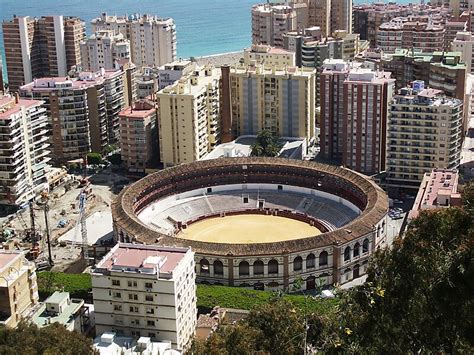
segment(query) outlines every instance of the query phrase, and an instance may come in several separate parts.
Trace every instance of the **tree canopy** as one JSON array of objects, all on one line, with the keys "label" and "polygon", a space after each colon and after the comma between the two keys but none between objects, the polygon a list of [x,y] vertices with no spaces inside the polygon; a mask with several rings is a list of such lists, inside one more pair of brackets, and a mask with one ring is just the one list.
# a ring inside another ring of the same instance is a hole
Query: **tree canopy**
[{"label": "tree canopy", "polygon": [[[279,299],[272,303],[256,307],[246,319],[235,327],[221,327],[204,342],[195,342],[193,348],[194,354],[246,354],[260,352],[274,354],[303,354],[310,350],[316,350],[326,353],[393,353],[397,354],[432,353],[474,353],[474,271],[472,266],[474,245],[474,213],[472,207],[474,203],[474,184],[464,187],[463,206],[422,211],[417,219],[412,221],[403,237],[396,239],[392,248],[377,251],[370,260],[366,284],[344,291],[339,291],[340,302],[336,311],[325,315],[299,311],[287,300]],[[314,302],[309,296],[307,302]]]},{"label": "tree canopy", "polygon": [[273,135],[271,131],[267,129],[263,129],[265,130],[260,131],[257,136],[256,141],[251,147],[251,156],[274,157],[278,155],[282,147],[282,145],[279,141],[277,136]]},{"label": "tree canopy", "polygon": [[63,326],[57,323],[54,323],[46,327],[40,328],[33,324],[23,321],[14,329],[3,326],[0,326],[0,354],[7,355],[19,355],[17,354],[31,355],[35,354],[42,355],[88,355],[98,353],[93,349],[92,340],[77,332],[70,332]]}]

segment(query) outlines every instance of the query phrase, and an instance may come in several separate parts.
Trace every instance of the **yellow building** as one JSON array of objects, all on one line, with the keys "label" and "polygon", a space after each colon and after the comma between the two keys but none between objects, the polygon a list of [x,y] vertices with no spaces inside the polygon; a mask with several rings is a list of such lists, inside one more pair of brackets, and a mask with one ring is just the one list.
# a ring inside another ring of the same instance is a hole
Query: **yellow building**
[{"label": "yellow building", "polygon": [[296,66],[296,56],[295,52],[288,51],[284,49],[269,46],[265,45],[252,45],[251,48],[244,49],[244,65],[257,64],[263,64],[267,66],[275,66],[282,69],[286,66]]},{"label": "yellow building", "polygon": [[157,93],[158,109],[160,160],[166,167],[198,160],[208,154],[220,141],[220,124],[219,120],[220,98],[220,69],[205,67],[196,70],[182,78],[173,85],[167,87]]},{"label": "yellow building", "polygon": [[257,65],[255,66],[243,66],[230,69],[230,98],[223,97],[224,102],[227,98],[231,105],[232,132],[235,137],[241,135],[254,135],[263,129],[267,129],[282,137],[302,137],[309,140],[313,138],[315,133],[315,82],[316,72],[314,68],[304,68],[288,67],[279,71],[275,66],[271,67]]},{"label": "yellow building", "polygon": [[22,252],[16,251],[12,251],[0,250],[0,323],[10,327],[16,327],[20,320],[24,316],[30,311],[32,306],[38,303],[38,290],[34,263],[27,261]]}]

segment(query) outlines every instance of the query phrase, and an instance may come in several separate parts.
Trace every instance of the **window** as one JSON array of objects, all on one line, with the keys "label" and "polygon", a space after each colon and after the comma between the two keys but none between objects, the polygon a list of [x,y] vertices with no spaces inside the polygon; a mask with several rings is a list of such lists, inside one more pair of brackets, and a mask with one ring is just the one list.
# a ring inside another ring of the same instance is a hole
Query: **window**
[{"label": "window", "polygon": [[353,257],[358,257],[359,255],[360,244],[358,243],[357,242],[354,246],[353,253]]},{"label": "window", "polygon": [[153,301],[154,299],[155,298],[151,295],[146,295],[145,298],[146,301]]},{"label": "window", "polygon": [[139,311],[139,310],[138,306],[130,306],[129,308],[129,312],[132,313],[138,313]]},{"label": "window", "polygon": [[137,287],[137,281],[128,281],[128,287]]},{"label": "window", "polygon": [[119,292],[114,292],[113,295],[114,298],[121,298],[121,293]]},{"label": "window", "polygon": [[278,261],[277,261],[274,259],[273,259],[269,261],[268,266],[268,273],[271,274],[278,274]]},{"label": "window", "polygon": [[314,268],[315,266],[315,255],[312,253],[310,253],[306,258],[306,268]]},{"label": "window", "polygon": [[203,274],[209,274],[209,261],[206,259],[201,259],[200,262],[200,273]]},{"label": "window", "polygon": [[138,295],[136,294],[129,294],[128,296],[129,300],[138,300]]},{"label": "window", "polygon": [[214,274],[217,275],[223,275],[223,263],[219,260],[215,260],[213,264],[214,268]]},{"label": "window", "polygon": [[112,285],[115,286],[120,286],[120,280],[117,280],[113,279],[112,281]]},{"label": "window", "polygon": [[148,332],[148,337],[151,338],[155,338],[155,333],[151,333],[153,332],[149,333]]},{"label": "window", "polygon": [[254,275],[263,275],[264,273],[264,265],[263,261],[259,260],[256,260],[253,265],[253,269]]},{"label": "window", "polygon": [[363,242],[362,249],[362,253],[367,253],[369,250],[369,240],[367,239],[366,238]]},{"label": "window", "polygon": [[249,274],[249,263],[246,261],[241,261],[239,264],[239,276],[248,276]]},{"label": "window", "polygon": [[122,311],[122,305],[114,305],[114,310],[117,311]]},{"label": "window", "polygon": [[147,308],[146,311],[147,314],[154,314],[154,309],[152,308]]},{"label": "window", "polygon": [[349,261],[350,259],[351,248],[349,246],[345,248],[344,253],[344,261]]},{"label": "window", "polygon": [[145,288],[151,289],[153,287],[152,283],[148,282],[146,283],[145,284]]},{"label": "window", "polygon": [[302,257],[299,256],[295,258],[293,262],[293,267],[294,271],[298,271],[303,269],[302,268],[303,261]]},{"label": "window", "polygon": [[320,253],[319,258],[319,265],[320,267],[329,265],[328,264],[328,253],[325,251],[324,251]]},{"label": "window", "polygon": [[150,326],[154,326],[155,325],[155,321],[153,320],[147,320],[147,325]]}]

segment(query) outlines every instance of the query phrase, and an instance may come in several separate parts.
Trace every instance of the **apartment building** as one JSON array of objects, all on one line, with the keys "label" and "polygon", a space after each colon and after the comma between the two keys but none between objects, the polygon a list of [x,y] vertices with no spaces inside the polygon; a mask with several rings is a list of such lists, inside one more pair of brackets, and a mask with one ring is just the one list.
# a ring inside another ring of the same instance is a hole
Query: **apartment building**
[{"label": "apartment building", "polygon": [[18,90],[21,85],[31,82],[35,78],[49,76],[66,76],[70,68],[81,63],[79,43],[85,38],[85,24],[79,19],[74,17],[52,16],[45,16],[38,19],[28,17],[15,17],[10,21],[6,21],[2,23],[5,53],[10,90],[13,92]]},{"label": "apartment building", "polygon": [[20,88],[20,95],[27,98],[44,100],[48,112],[50,133],[50,142],[52,146],[54,161],[61,162],[83,158],[89,151],[102,152],[108,144],[118,143],[119,133],[119,119],[118,114],[122,110],[124,102],[123,81],[123,73],[119,70],[102,70],[98,72],[86,72],[78,73],[76,78],[67,77],[45,78],[36,79],[32,82]]},{"label": "apartment building", "polygon": [[415,48],[425,52],[443,51],[445,46],[445,38],[446,30],[444,25],[441,20],[435,21],[432,17],[426,16],[410,16],[408,17],[398,17],[380,25],[377,30],[377,47],[387,53],[393,53],[398,48]]},{"label": "apartment building", "polygon": [[110,30],[117,34],[122,34],[124,38],[130,41],[131,55],[132,62],[140,69],[144,67],[158,67],[176,60],[176,32],[174,20],[170,18],[161,18],[147,14],[141,15],[121,16],[108,16],[105,12],[101,16],[91,21],[92,29],[94,32],[102,30]]},{"label": "apartment building", "polygon": [[412,208],[409,213],[408,217],[410,220],[416,218],[422,210],[442,208],[446,208],[452,206],[461,206],[462,204],[461,195],[458,190],[459,178],[459,172],[455,169],[450,169],[436,168],[424,174],[416,197]]},{"label": "apartment building", "polygon": [[196,69],[196,63],[192,62],[188,60],[179,60],[167,64],[157,69],[158,91],[163,89],[168,86],[173,84],[182,77],[189,74]]},{"label": "apartment building", "polygon": [[331,34],[331,12],[332,0],[308,0],[308,26],[316,26],[320,27],[322,37],[329,37]]},{"label": "apartment building", "polygon": [[116,65],[116,60],[131,59],[130,47],[130,43],[121,33],[115,34],[110,30],[101,30],[92,35],[80,44],[82,63],[82,69],[86,71],[97,71],[101,68],[108,69],[114,69]]},{"label": "apartment building", "polygon": [[418,50],[398,49],[392,55],[382,57],[380,63],[383,69],[392,73],[392,77],[396,79],[396,89],[400,89],[409,85],[412,81],[419,80],[429,84],[430,87],[441,90],[449,97],[454,97],[463,100],[465,92],[466,72],[466,66],[462,61],[462,54],[459,52],[438,52],[424,53]]},{"label": "apartment building", "polygon": [[22,252],[5,250],[1,249],[0,254],[0,324],[14,328],[27,313],[37,304],[39,299],[37,282],[34,263],[27,260]]},{"label": "apartment building", "polygon": [[262,64],[268,67],[276,66],[278,68],[283,68],[286,66],[296,66],[296,57],[295,53],[281,48],[277,48],[265,45],[252,45],[251,47],[244,50],[244,65],[257,64]]},{"label": "apartment building", "polygon": [[352,33],[353,20],[352,13],[352,0],[331,0],[331,14],[330,12],[331,20],[331,33],[340,30]]},{"label": "apartment building", "polygon": [[467,19],[465,18],[451,18],[453,19],[448,19],[445,24],[446,33],[445,34],[445,43],[444,50],[446,51],[450,51],[452,47],[453,41],[454,41],[456,37],[458,32],[463,32],[467,31]]},{"label": "apartment building", "polygon": [[0,180],[1,184],[0,191],[0,204],[10,206],[20,206],[29,201],[40,192],[49,189],[45,170],[50,159],[50,147],[48,143],[47,116],[42,101],[32,100],[24,100],[6,96],[0,99]]},{"label": "apartment building", "polygon": [[220,141],[220,70],[209,67],[203,67],[182,78],[174,84],[163,89],[156,94],[156,98],[159,108],[158,108],[160,160],[166,167],[201,159],[215,147]]},{"label": "apartment building", "polygon": [[424,88],[424,82],[414,81],[412,88],[402,88],[392,99],[388,123],[387,184],[390,188],[408,189],[418,188],[424,174],[435,168],[455,169],[459,167],[461,151],[462,137],[463,102],[454,98],[448,98],[440,90]]},{"label": "apartment building", "polygon": [[251,11],[252,27],[252,44],[260,44],[283,48],[284,42],[283,35],[287,32],[297,30],[297,15],[292,6],[288,5],[274,4],[267,3],[265,4],[258,4],[253,6]]},{"label": "apartment building", "polygon": [[388,104],[391,100],[395,80],[390,78],[390,73],[373,70],[356,66],[350,67],[340,60],[327,60],[324,64],[320,80],[321,126],[321,152],[325,158],[340,163],[349,168],[369,175],[376,174],[385,170],[386,140],[386,133],[388,110]]},{"label": "apartment building", "polygon": [[158,147],[157,124],[157,110],[153,101],[145,100],[139,100],[134,103],[120,112],[119,116],[120,120],[120,143],[122,159],[129,171],[134,172],[145,172],[147,168],[154,167],[157,161]]},{"label": "apartment building", "polygon": [[353,33],[360,33],[360,40],[369,40],[371,47],[376,46],[377,36],[377,30],[382,24],[390,21],[398,17],[403,17],[423,15],[435,16],[435,18],[440,18],[443,20],[449,18],[451,15],[449,8],[441,6],[440,7],[417,4],[412,3],[408,4],[398,4],[394,2],[385,3],[379,2],[370,4],[358,5],[353,6],[353,25],[354,23]]},{"label": "apartment building", "polygon": [[315,27],[306,28],[302,30],[294,31],[287,32],[284,36],[284,44],[283,48],[287,50],[295,53],[295,66],[302,67],[302,47],[304,43],[314,41],[320,41],[322,37],[321,36],[321,29],[317,26],[313,26]]},{"label": "apartment building", "polygon": [[2,58],[0,55],[0,99],[5,92],[5,87],[3,77],[3,67]]},{"label": "apartment building", "polygon": [[315,85],[316,72],[314,68],[302,68],[290,67],[280,70],[273,67],[267,67],[260,65],[230,68],[229,79],[230,86],[229,95],[222,100],[228,102],[231,108],[232,132],[233,137],[244,135],[255,135],[263,129],[267,129],[279,136],[305,138],[309,141],[315,137]]},{"label": "apartment building", "polygon": [[190,341],[194,335],[197,318],[194,254],[189,248],[163,247],[118,243],[96,266],[92,271],[92,286],[94,302],[96,333],[113,332],[121,335],[137,337],[145,336],[157,341],[171,341],[173,349],[185,349],[190,345]]},{"label": "apartment building", "polygon": [[461,60],[466,66],[466,72],[472,74],[474,70],[474,37],[471,32],[462,31],[457,33],[455,38],[452,42],[451,47],[452,51],[461,53]]}]

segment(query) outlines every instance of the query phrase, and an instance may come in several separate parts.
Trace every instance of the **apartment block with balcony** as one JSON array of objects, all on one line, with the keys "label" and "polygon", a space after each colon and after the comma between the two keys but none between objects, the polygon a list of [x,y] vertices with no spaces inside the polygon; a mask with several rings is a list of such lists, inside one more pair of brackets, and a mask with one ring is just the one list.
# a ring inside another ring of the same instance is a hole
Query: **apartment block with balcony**
[{"label": "apartment block with balcony", "polygon": [[148,337],[155,341],[171,341],[173,349],[186,349],[194,336],[197,318],[195,274],[194,253],[188,248],[162,247],[119,243],[100,261],[92,271],[92,287],[93,291],[96,333],[112,332],[121,335],[139,338],[143,336]]},{"label": "apartment block with balcony", "polygon": [[295,53],[281,48],[272,47],[267,45],[252,45],[251,47],[244,50],[244,65],[257,64],[263,64],[266,66],[270,67],[274,66],[282,70],[285,66],[296,66],[296,58]]},{"label": "apartment block with balcony", "polygon": [[227,100],[231,108],[233,138],[242,135],[257,135],[262,129],[267,129],[280,137],[303,138],[310,142],[315,136],[315,100],[316,86],[315,82],[316,72],[314,68],[303,68],[289,67],[279,71],[274,67],[266,67],[262,65],[245,66],[230,68],[230,88],[229,95],[222,100]]},{"label": "apartment block with balcony", "polygon": [[284,44],[284,34],[297,29],[297,14],[293,7],[289,5],[266,3],[268,4],[258,4],[253,6],[251,11],[252,31],[252,44],[260,44],[283,48]]},{"label": "apartment block with balcony", "polygon": [[462,135],[463,101],[446,97],[441,90],[424,88],[424,82],[415,81],[412,88],[403,88],[393,98],[391,104],[388,127],[387,148],[387,184],[390,188],[407,189],[418,189],[425,173],[435,168],[455,169],[459,167],[461,151]]},{"label": "apartment block with balcony", "polygon": [[157,125],[157,110],[154,102],[147,100],[139,100],[129,107],[125,109],[119,114],[120,122],[120,142],[122,159],[130,172],[145,172],[147,168],[155,167],[157,160],[158,148]]},{"label": "apartment block with balcony", "polygon": [[50,158],[50,153],[48,140],[47,115],[42,101],[32,100],[23,100],[6,96],[0,99],[0,204],[10,206],[20,206],[33,198],[40,192],[48,188],[46,172]]},{"label": "apartment block with balcony", "polygon": [[27,260],[22,252],[18,251],[2,250],[0,252],[0,324],[13,328],[17,326],[21,319],[26,316],[37,303],[39,298],[37,282],[34,263]]},{"label": "apartment block with balcony", "polygon": [[130,43],[121,33],[115,34],[110,30],[101,30],[92,35],[80,44],[82,63],[82,69],[86,71],[97,71],[101,68],[108,69],[115,69],[117,60],[131,59],[130,47]]},{"label": "apartment block with balcony", "polygon": [[71,67],[80,64],[80,54],[79,43],[85,38],[85,24],[79,19],[74,17],[52,16],[44,16],[40,18],[20,17],[15,17],[10,21],[4,21],[2,25],[8,78],[11,91],[17,91],[20,86],[30,82],[35,78],[49,76],[65,76]]},{"label": "apartment block with balcony", "polygon": [[119,121],[118,114],[122,110],[124,102],[123,83],[123,72],[119,70],[102,70],[98,72],[84,72],[78,73],[76,78],[68,77],[44,78],[38,79],[20,88],[20,95],[26,98],[44,100],[49,120],[50,140],[53,150],[53,157],[56,162],[62,162],[83,158],[89,151],[102,152],[108,144],[118,143],[119,134]]},{"label": "apartment block with balcony", "polygon": [[452,51],[461,53],[461,57],[462,61],[466,66],[466,72],[472,74],[474,70],[474,37],[471,32],[462,31],[457,33],[455,38],[452,42],[451,47]]},{"label": "apartment block with balcony", "polygon": [[161,18],[146,14],[142,15],[120,16],[110,16],[104,13],[101,16],[91,21],[92,29],[95,32],[101,30],[110,30],[117,34],[122,34],[126,39],[130,41],[131,55],[132,62],[140,69],[144,67],[158,67],[177,59],[176,50],[176,30],[174,20],[170,18]]},{"label": "apartment block with balcony", "polygon": [[183,77],[174,84],[158,92],[156,98],[158,104],[159,140],[160,160],[166,167],[202,159],[220,143],[220,70],[209,67],[202,67]]}]

